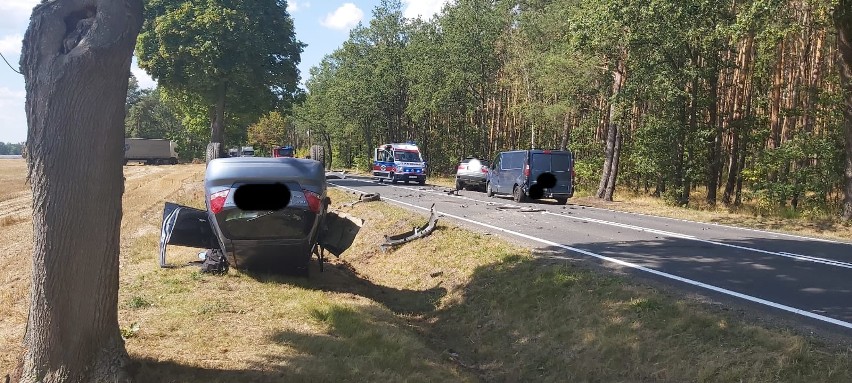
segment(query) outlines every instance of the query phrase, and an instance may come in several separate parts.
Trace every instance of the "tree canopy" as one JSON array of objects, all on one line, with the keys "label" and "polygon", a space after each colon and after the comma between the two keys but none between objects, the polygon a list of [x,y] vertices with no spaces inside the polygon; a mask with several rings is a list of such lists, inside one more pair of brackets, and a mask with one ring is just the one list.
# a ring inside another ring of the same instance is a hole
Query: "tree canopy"
[{"label": "tree canopy", "polygon": [[304,44],[296,39],[293,24],[283,0],[149,0],[145,8],[145,21],[136,46],[139,63],[159,84],[178,99],[192,99],[206,108],[211,128],[211,142],[223,142],[225,138],[225,111],[251,116],[252,121],[273,108],[290,108],[297,90],[299,75],[297,67]]},{"label": "tree canopy", "polygon": [[632,192],[658,195],[677,205],[695,204],[698,193],[705,204],[739,205],[745,199],[756,201],[761,209],[791,209],[797,211],[837,211],[844,193],[844,150],[844,113],[849,113],[836,63],[841,61],[842,43],[832,21],[839,20],[848,1],[824,0],[651,1],[617,0],[457,0],[429,20],[402,18],[400,2],[385,0],[375,9],[371,23],[353,29],[348,40],[311,70],[306,102],[295,110],[298,131],[323,132],[339,166],[364,166],[371,147],[383,142],[414,138],[430,158],[430,170],[451,174],[459,158],[472,154],[490,157],[501,150],[532,148],[570,148],[577,156],[577,177],[581,191],[610,198],[617,185]]}]

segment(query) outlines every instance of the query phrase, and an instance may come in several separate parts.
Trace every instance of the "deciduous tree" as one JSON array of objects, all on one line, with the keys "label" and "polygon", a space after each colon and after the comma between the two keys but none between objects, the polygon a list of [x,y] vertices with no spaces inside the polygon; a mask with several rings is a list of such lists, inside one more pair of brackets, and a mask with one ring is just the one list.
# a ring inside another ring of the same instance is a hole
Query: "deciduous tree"
[{"label": "deciduous tree", "polygon": [[[20,382],[122,382],[130,380],[125,370],[128,360],[117,319],[120,227],[122,208],[123,179],[122,175],[125,104],[133,47],[142,22],[142,0],[56,0],[43,2],[34,8],[24,40],[20,62],[26,85],[27,143],[29,179],[32,186],[34,245],[29,314],[20,371]],[[86,161],[74,161],[82,154]]]}]

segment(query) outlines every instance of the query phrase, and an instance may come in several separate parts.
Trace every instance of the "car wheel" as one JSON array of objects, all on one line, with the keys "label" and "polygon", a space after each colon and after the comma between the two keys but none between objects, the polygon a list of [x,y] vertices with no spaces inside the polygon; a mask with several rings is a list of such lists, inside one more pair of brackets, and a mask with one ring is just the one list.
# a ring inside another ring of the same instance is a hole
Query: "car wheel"
[{"label": "car wheel", "polygon": [[486,185],[485,190],[486,188],[486,196],[489,197],[493,197],[494,195],[490,182],[487,182]]},{"label": "car wheel", "polygon": [[513,200],[516,202],[521,203],[526,202],[526,197],[523,191],[521,186],[516,185],[513,191]]},{"label": "car wheel", "polygon": [[568,199],[569,198],[555,198],[557,204],[561,205],[565,205],[567,203]]},{"label": "car wheel", "polygon": [[418,184],[422,186],[426,184],[425,179],[426,178],[419,180]]}]

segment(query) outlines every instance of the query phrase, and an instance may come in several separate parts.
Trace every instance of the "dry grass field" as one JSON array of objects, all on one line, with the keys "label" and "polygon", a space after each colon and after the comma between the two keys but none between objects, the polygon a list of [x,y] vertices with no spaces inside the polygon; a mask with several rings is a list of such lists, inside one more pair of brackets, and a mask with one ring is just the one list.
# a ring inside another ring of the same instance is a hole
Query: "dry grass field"
[{"label": "dry grass field", "polygon": [[[442,219],[433,235],[387,252],[378,250],[383,235],[425,222],[425,217],[381,202],[342,206],[356,197],[331,188],[332,207],[366,220],[354,246],[320,273],[314,263],[310,279],[245,273],[232,270],[225,276],[202,275],[195,266],[160,270],[156,258],[163,203],[168,200],[203,207],[202,182],[204,165],[155,166],[127,166],[122,233],[119,318],[139,382],[228,382],[331,381],[424,382],[446,381],[759,382],[852,382],[852,350],[840,343],[824,343],[783,330],[746,322],[741,317],[617,276],[606,274],[565,261],[544,261],[532,252],[491,236],[468,232]],[[0,239],[0,334],[0,378],[10,371],[19,355],[26,319],[32,244],[30,198],[23,160],[0,161]],[[168,251],[171,262],[186,263],[195,257],[196,250],[173,247]]]}]

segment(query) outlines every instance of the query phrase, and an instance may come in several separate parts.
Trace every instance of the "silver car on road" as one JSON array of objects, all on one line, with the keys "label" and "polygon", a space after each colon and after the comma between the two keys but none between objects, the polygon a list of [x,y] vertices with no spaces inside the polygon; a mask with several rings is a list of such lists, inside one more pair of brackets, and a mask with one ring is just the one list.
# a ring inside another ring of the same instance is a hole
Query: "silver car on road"
[{"label": "silver car on road", "polygon": [[474,188],[484,191],[489,170],[489,163],[487,160],[479,159],[475,157],[467,157],[461,161],[457,168],[457,173],[455,179],[455,189],[460,190],[468,188]]}]

